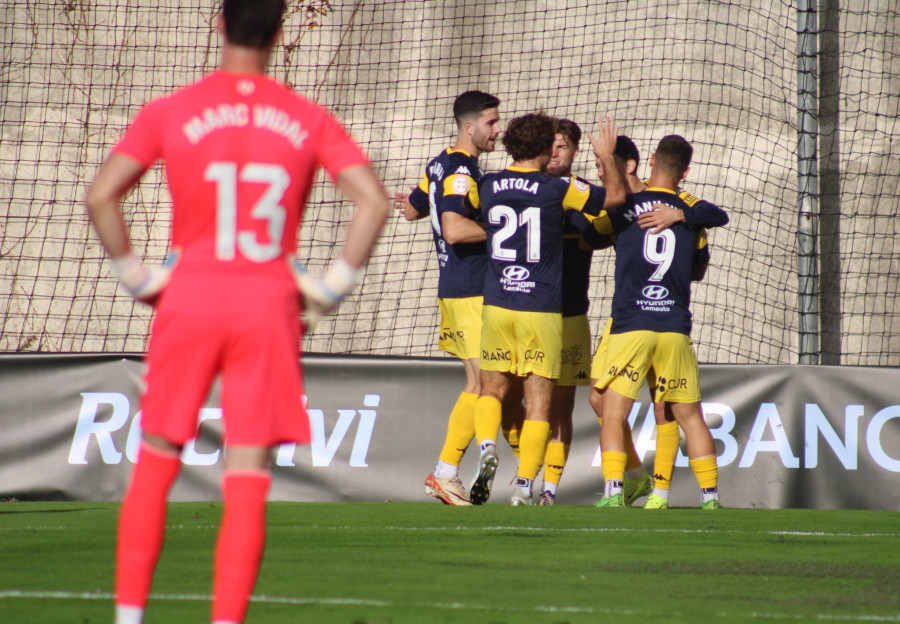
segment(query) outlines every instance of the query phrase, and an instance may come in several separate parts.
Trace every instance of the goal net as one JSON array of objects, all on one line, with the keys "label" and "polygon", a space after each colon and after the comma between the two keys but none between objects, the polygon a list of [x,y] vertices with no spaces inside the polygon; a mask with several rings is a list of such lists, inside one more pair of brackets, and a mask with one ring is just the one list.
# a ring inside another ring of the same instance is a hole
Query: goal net
[{"label": "goal net", "polygon": [[[728,210],[731,224],[710,233],[712,263],[705,281],[694,286],[694,339],[700,362],[792,364],[799,354],[797,8],[789,1],[550,1],[292,0],[283,42],[274,50],[270,73],[335,112],[367,152],[390,192],[404,192],[421,179],[425,163],[454,140],[451,104],[458,93],[475,87],[499,96],[503,119],[542,109],[593,130],[599,116],[611,115],[642,151],[641,176],[658,138],[674,132],[686,136],[696,149],[685,189]],[[0,126],[0,351],[143,352],[151,314],[119,288],[82,208],[85,190],[101,161],[143,104],[216,68],[219,50],[214,1],[129,3],[118,0],[10,0],[0,10]],[[819,198],[821,231],[815,253],[823,362],[897,366],[900,362],[897,231],[900,169],[896,146],[900,133],[900,13],[894,0],[861,0],[839,10],[822,0],[819,15]],[[397,215],[391,218],[358,290],[305,342],[307,352],[437,357],[437,266],[428,221],[408,223]],[[338,254],[352,210],[322,175],[310,199],[301,235],[301,254],[313,271],[321,271]],[[123,206],[136,252],[154,263],[166,253],[171,203],[157,165]],[[590,320],[597,333],[610,310],[613,252],[598,252],[593,263]],[[596,181],[592,152],[584,139],[574,170]],[[481,159],[484,170],[500,169],[509,162],[501,148]]]}]

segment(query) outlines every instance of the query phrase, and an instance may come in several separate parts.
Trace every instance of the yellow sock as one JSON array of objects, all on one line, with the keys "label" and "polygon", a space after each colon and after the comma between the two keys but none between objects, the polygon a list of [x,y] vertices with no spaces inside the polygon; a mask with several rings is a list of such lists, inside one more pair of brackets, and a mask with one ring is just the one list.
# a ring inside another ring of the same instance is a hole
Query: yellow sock
[{"label": "yellow sock", "polygon": [[659,489],[670,489],[673,472],[680,443],[680,437],[679,428],[677,422],[672,422],[657,426],[656,454],[654,464],[654,486]]},{"label": "yellow sock", "polygon": [[440,454],[440,460],[448,464],[459,466],[461,460],[475,433],[474,421],[475,415],[475,407],[478,395],[462,391],[449,417],[446,437],[444,445]]},{"label": "yellow sock", "polygon": [[602,470],[605,481],[624,481],[624,476],[627,459],[627,454],[623,452],[613,451],[601,451]]},{"label": "yellow sock", "polygon": [[479,396],[475,406],[474,427],[476,439],[480,446],[487,439],[496,443],[502,420],[502,404],[497,398],[490,396]]},{"label": "yellow sock", "polygon": [[[635,448],[631,428],[626,424],[624,433],[625,439],[626,455],[627,453],[625,471],[630,471],[636,468],[644,466]],[[603,417],[597,417],[598,425],[602,428]]]},{"label": "yellow sock", "polygon": [[695,459],[691,459],[689,463],[693,471],[701,489],[716,488],[717,486],[718,473],[716,456],[711,455]]},{"label": "yellow sock", "polygon": [[637,453],[634,444],[632,432],[630,427],[626,422],[624,430],[626,454],[627,454],[625,470],[629,471],[644,465]]},{"label": "yellow sock", "polygon": [[570,450],[570,446],[561,442],[548,442],[544,458],[544,483],[548,483],[559,484],[567,459]]},{"label": "yellow sock", "polygon": [[504,429],[503,434],[513,452],[514,456],[518,459],[520,456],[520,431],[514,427],[510,429]]},{"label": "yellow sock", "polygon": [[550,430],[550,424],[546,422],[530,420],[526,420],[523,425],[520,438],[520,462],[518,470],[518,476],[532,480],[537,476],[545,456]]}]

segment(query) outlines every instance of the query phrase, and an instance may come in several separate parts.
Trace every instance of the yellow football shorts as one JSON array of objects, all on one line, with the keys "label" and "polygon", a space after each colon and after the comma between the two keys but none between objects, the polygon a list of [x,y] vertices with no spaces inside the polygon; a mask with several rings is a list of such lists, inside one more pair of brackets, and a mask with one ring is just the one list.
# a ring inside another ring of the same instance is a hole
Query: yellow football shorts
[{"label": "yellow football shorts", "polygon": [[701,400],[698,365],[689,336],[680,333],[670,332],[635,331],[619,334],[609,334],[605,363],[595,384],[600,390],[608,387],[625,396],[635,399],[639,397],[642,384],[647,379],[654,401],[666,401],[676,403],[695,403]]},{"label": "yellow football shorts", "polygon": [[560,375],[556,383],[561,386],[580,386],[589,385],[590,349],[590,328],[586,314],[572,317],[563,317],[562,321],[563,325]]},{"label": "yellow football shorts", "polygon": [[485,304],[483,315],[480,369],[524,376],[533,374],[550,379],[559,379],[561,364],[562,340],[562,313],[516,311]]},{"label": "yellow football shorts", "polygon": [[606,371],[605,366],[606,356],[612,321],[611,316],[605,324],[597,344],[593,357],[591,369],[591,379],[600,379]]},{"label": "yellow football shorts", "polygon": [[441,315],[440,333],[438,344],[440,350],[451,354],[463,360],[476,359],[480,358],[480,345],[482,326],[483,296],[462,298],[439,298],[438,302]]}]

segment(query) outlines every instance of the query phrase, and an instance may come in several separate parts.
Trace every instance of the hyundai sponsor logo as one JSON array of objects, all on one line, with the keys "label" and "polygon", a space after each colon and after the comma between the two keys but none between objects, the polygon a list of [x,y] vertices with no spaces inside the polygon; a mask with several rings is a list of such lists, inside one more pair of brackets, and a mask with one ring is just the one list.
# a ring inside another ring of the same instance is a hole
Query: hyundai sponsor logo
[{"label": "hyundai sponsor logo", "polygon": [[650,285],[645,287],[642,291],[643,296],[651,300],[662,300],[669,296],[669,291],[665,287],[658,285]]},{"label": "hyundai sponsor logo", "polygon": [[530,272],[527,268],[515,265],[511,265],[504,268],[502,272],[503,277],[511,281],[522,281],[527,280],[530,276]]}]

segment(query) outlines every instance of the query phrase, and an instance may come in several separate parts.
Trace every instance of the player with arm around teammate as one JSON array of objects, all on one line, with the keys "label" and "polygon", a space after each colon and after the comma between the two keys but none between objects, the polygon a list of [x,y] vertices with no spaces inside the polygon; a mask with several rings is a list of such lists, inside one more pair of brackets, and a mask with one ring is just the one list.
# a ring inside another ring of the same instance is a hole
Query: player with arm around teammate
[{"label": "player with arm around teammate", "polygon": [[[674,416],[671,403],[656,399],[657,391],[657,377],[654,370],[648,374],[648,385],[653,403],[656,432],[656,450],[653,471],[653,488],[642,508],[650,510],[663,510],[668,508],[668,497],[681,440],[678,424]],[[696,282],[704,279],[710,260],[707,229],[701,227],[698,232],[698,242],[694,254],[694,262],[691,281]]]},{"label": "player with arm around teammate", "polygon": [[[661,401],[653,403],[657,431],[653,478],[647,474],[634,446],[630,428],[624,428],[627,459],[623,493],[625,505],[629,505],[642,496],[649,494],[645,509],[664,509],[680,441],[678,426],[665,402]],[[639,153],[633,141],[628,136],[620,135],[617,140],[616,151],[616,162],[625,178],[629,193],[638,193],[646,188],[646,182],[638,177]],[[707,224],[711,227],[727,224],[727,215],[717,207],[680,190],[679,197],[691,208],[697,207],[693,221]],[[657,204],[652,212],[641,214],[641,227],[664,227],[682,219],[683,211],[664,204]],[[708,261],[707,235],[706,228],[692,225],[699,228],[698,247],[695,251],[695,256],[692,281],[700,281],[704,276]],[[602,373],[612,319],[610,317],[602,331],[593,360],[592,375],[594,382]],[[590,395],[591,404],[602,427],[602,394],[594,388]],[[605,506],[611,499],[601,498],[597,506]],[[651,396],[655,396],[655,388],[649,383]],[[599,163],[601,181],[604,177],[602,167]],[[651,370],[649,378],[655,378]]]},{"label": "player with arm around teammate", "polygon": [[[115,579],[116,624],[140,624],[164,537],[168,492],[179,474],[181,447],[196,434],[198,414],[215,378],[220,375],[226,450],[223,480],[224,512],[215,548],[212,617],[214,624],[243,622],[264,551],[266,498],[271,478],[271,449],[284,442],[309,443],[309,424],[301,401],[300,314],[304,307],[320,315],[329,312],[352,288],[377,239],[391,207],[385,193],[365,155],[329,113],[265,76],[265,69],[282,23],[284,0],[225,0],[218,25],[224,39],[219,69],[195,83],[145,106],[101,167],[86,196],[86,209],[122,283],[137,299],[154,303],[156,309],[147,356],[146,388],[142,397],[143,442],[120,512]],[[306,274],[299,280],[292,271],[299,219],[316,171],[323,167],[357,209],[347,233],[342,255],[320,280]],[[157,160],[163,160],[173,205],[171,245],[179,257],[173,268],[149,267],[133,254],[120,206],[123,198]]]},{"label": "player with arm around teammate", "polygon": [[[648,384],[653,402],[656,427],[656,449],[653,472],[653,489],[644,505],[644,509],[653,510],[663,510],[668,508],[668,496],[681,439],[678,424],[674,416],[671,403],[663,400],[657,400],[657,375],[652,369],[648,377]],[[703,281],[710,262],[707,227],[718,227],[727,223],[727,215],[717,212],[718,208],[709,202],[700,199],[685,191],[679,191],[679,198],[686,203],[689,208],[685,214],[692,217],[698,233],[697,245],[695,249],[691,278],[692,282]],[[665,223],[670,219],[677,219],[678,215],[661,213],[645,214],[642,226],[653,228]]]},{"label": "player with arm around teammate", "polygon": [[[550,177],[545,173],[556,134],[556,121],[541,113],[522,116],[510,122],[502,141],[514,163],[503,171],[483,176],[472,205],[482,211],[487,234],[490,262],[484,288],[484,322],[482,334],[481,373],[482,393],[476,405],[475,428],[480,450],[478,470],[471,491],[472,501],[486,502],[498,464],[496,441],[501,422],[503,401],[515,378],[522,378],[526,413],[519,440],[520,458],[515,491],[511,500],[513,505],[532,504],[532,484],[544,459],[550,428],[550,406],[555,380],[559,378],[562,344],[562,245],[566,210],[579,211],[590,219],[624,200],[624,183],[612,184],[606,189]],[[613,122],[606,120],[600,124],[599,138],[591,139],[596,151],[611,163],[615,138]]]},{"label": "player with arm around teammate", "polygon": [[472,505],[468,494],[458,475],[459,464],[474,435],[474,409],[480,390],[479,365],[482,318],[482,292],[487,261],[484,229],[464,202],[468,195],[475,192],[477,182],[483,174],[478,163],[479,154],[493,151],[500,132],[499,98],[474,89],[460,94],[454,101],[453,112],[457,128],[457,141],[429,162],[421,183],[408,195],[397,193],[395,197],[395,208],[400,209],[408,221],[430,217],[439,266],[438,302],[441,316],[439,349],[457,357],[463,362],[466,382],[450,414],[444,443],[437,464],[425,480],[425,492],[448,505],[465,506]]},{"label": "player with arm around teammate", "polygon": [[701,411],[698,367],[691,343],[690,287],[699,235],[697,230],[677,222],[665,229],[654,226],[642,227],[640,218],[644,213],[659,212],[656,203],[664,203],[679,211],[681,221],[697,217],[678,196],[678,185],[687,173],[692,153],[691,145],[681,136],[670,135],[661,140],[651,160],[651,175],[645,190],[629,196],[624,206],[609,213],[594,223],[600,232],[616,235],[616,286],[613,299],[612,322],[605,360],[594,387],[602,394],[603,416],[601,439],[605,485],[603,506],[623,507],[623,481],[625,464],[624,433],[628,414],[649,371],[653,370],[656,400],[670,404],[673,417],[685,432],[690,462],[701,489],[701,504],[706,509],[719,508],[715,446]]}]

